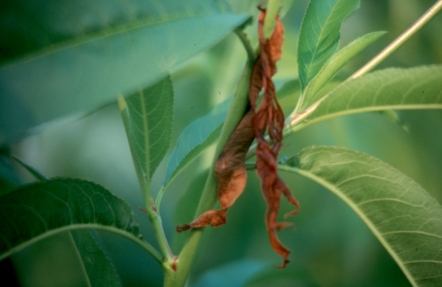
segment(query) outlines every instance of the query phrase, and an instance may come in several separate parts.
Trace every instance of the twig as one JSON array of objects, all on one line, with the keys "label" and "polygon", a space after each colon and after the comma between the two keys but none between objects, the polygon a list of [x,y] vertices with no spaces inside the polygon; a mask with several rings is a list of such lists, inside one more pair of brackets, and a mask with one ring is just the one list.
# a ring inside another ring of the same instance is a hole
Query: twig
[{"label": "twig", "polygon": [[438,0],[435,4],[424,13],[418,20],[391,43],[386,47],[377,55],[371,60],[352,75],[351,74],[350,79],[354,79],[359,77],[367,73],[377,66],[377,65],[383,61],[401,46],[409,39],[429,22],[433,17],[439,13],[442,8],[442,0]]}]

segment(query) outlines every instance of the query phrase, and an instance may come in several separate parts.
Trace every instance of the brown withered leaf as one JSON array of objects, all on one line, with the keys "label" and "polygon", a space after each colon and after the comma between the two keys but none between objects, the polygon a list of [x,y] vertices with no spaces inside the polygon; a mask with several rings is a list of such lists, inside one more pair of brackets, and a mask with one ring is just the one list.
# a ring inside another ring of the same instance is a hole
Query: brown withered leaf
[{"label": "brown withered leaf", "polygon": [[[280,60],[282,53],[282,47],[284,39],[284,28],[283,24],[280,20],[279,18],[278,18],[275,24],[274,30],[270,38],[269,43],[269,53],[271,61],[271,62],[275,63]],[[263,32],[259,32],[260,34],[260,41],[265,40],[264,38],[263,40]],[[265,11],[261,11],[263,12],[259,15],[264,15],[265,17]],[[265,21],[263,17],[261,21]]]},{"label": "brown withered leaf", "polygon": [[[276,61],[280,59],[281,55],[284,32],[283,25],[278,16],[273,33],[269,39],[265,39],[263,31],[263,25],[266,12],[262,9],[259,16],[258,31],[260,46],[260,51],[259,58],[254,68],[252,77],[254,89],[250,89],[249,98],[254,115],[253,118],[253,125],[257,142],[256,160],[257,172],[261,180],[262,190],[267,203],[266,220],[266,226],[272,248],[284,259],[280,267],[285,267],[289,261],[288,259],[290,252],[280,241],[277,235],[277,231],[289,225],[289,223],[277,221],[281,195],[285,196],[289,202],[294,206],[294,210],[286,215],[295,215],[299,207],[298,201],[294,198],[285,184],[280,178],[277,173],[277,159],[282,143],[284,123],[284,115],[276,97],[275,87],[271,77],[276,73]],[[263,93],[259,106],[257,103],[261,90]],[[264,137],[268,135],[268,140]]]},{"label": "brown withered leaf", "polygon": [[290,252],[280,241],[277,235],[277,231],[290,225],[290,222],[277,222],[281,194],[294,206],[294,210],[285,215],[295,215],[300,205],[277,173],[277,159],[282,144],[284,121],[284,114],[278,102],[272,77],[276,72],[276,62],[281,58],[284,29],[282,22],[277,17],[274,31],[269,39],[265,39],[263,31],[263,24],[266,13],[265,9],[260,9],[258,20],[258,30],[260,50],[258,57],[254,65],[250,81],[249,94],[250,110],[244,116],[232,134],[217,162],[215,168],[218,185],[217,195],[220,203],[220,209],[206,211],[191,223],[178,226],[176,231],[181,231],[209,226],[218,226],[225,223],[227,211],[234,203],[244,190],[247,180],[247,174],[245,164],[246,155],[249,148],[255,138],[257,142],[256,159],[256,168],[261,181],[262,192],[267,203],[266,220],[266,227],[271,245],[275,252],[283,258],[281,268],[287,265]]},{"label": "brown withered leaf", "polygon": [[254,131],[252,127],[252,112],[248,111],[244,116],[233,132],[223,149],[223,151],[216,163],[215,170],[218,185],[217,192],[217,196],[220,203],[220,209],[206,211],[191,223],[177,226],[177,231],[179,232],[191,229],[202,228],[209,225],[213,227],[226,223],[226,219],[227,209],[232,206],[244,190],[247,180],[247,172],[245,164],[245,160],[247,152],[254,138]]}]

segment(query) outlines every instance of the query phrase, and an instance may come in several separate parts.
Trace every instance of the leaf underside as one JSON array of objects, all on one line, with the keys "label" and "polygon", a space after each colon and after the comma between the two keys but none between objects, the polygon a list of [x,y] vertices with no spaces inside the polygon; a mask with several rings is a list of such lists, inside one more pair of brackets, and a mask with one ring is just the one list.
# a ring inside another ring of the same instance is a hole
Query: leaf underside
[{"label": "leaf underside", "polygon": [[442,286],[442,206],[414,181],[396,169],[377,159],[365,154],[343,148],[333,147],[312,147],[301,151],[298,157],[288,161],[289,165],[280,167],[285,171],[296,172],[316,182],[331,191],[351,207],[356,214],[361,218],[391,255],[414,286]]},{"label": "leaf underside", "polygon": [[84,270],[84,275],[89,286],[106,287],[118,287],[122,286],[116,269],[112,261],[105,252],[91,232],[83,231],[72,231],[70,236],[71,236],[75,251],[77,252],[78,259]]},{"label": "leaf underside", "polygon": [[189,0],[184,2],[171,0],[155,1],[150,0],[124,1],[111,0],[107,1],[46,1],[44,6],[37,1],[19,1],[7,0],[0,11],[0,18],[6,21],[0,21],[0,45],[3,49],[0,58],[0,142],[9,142],[22,135],[28,129],[53,119],[73,113],[88,112],[113,101],[121,94],[131,93],[141,87],[146,87],[162,78],[172,69],[194,55],[214,45],[247,20],[247,15],[239,15],[225,7],[224,2]]},{"label": "leaf underside", "polygon": [[305,97],[306,99],[302,106],[307,107],[320,98],[318,93],[335,75],[339,70],[355,57],[380,38],[380,37],[386,33],[381,31],[377,32],[368,33],[356,39],[346,46],[341,49],[331,56],[329,60],[324,64],[315,76],[309,83],[305,91]]},{"label": "leaf underside", "polygon": [[442,66],[438,65],[432,65],[405,69],[391,68],[374,72],[362,77],[343,84],[331,93],[307,119],[304,126],[322,121],[339,116],[372,111],[393,110],[442,109]]}]

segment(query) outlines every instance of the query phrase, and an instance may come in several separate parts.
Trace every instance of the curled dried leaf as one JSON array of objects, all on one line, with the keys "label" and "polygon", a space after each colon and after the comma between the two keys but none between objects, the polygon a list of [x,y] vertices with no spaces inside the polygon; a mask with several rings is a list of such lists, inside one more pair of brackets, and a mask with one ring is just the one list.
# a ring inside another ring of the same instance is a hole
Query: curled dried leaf
[{"label": "curled dried leaf", "polygon": [[[288,259],[290,252],[280,241],[277,235],[277,231],[288,226],[288,223],[277,221],[280,204],[280,198],[283,194],[294,207],[294,210],[287,215],[292,215],[296,213],[299,207],[299,203],[291,194],[289,189],[277,174],[277,160],[280,149],[282,145],[284,121],[284,114],[277,100],[275,88],[272,77],[276,72],[276,62],[280,59],[281,55],[284,32],[283,25],[278,16],[273,33],[269,39],[264,38],[263,25],[266,12],[263,8],[259,16],[258,31],[260,47],[260,51],[258,60],[255,64],[253,71],[251,87],[249,97],[253,113],[253,126],[257,142],[256,161],[257,172],[261,179],[262,190],[267,203],[266,220],[266,226],[272,248],[284,259],[280,267],[285,267],[289,261]],[[262,94],[260,99],[261,90]]]},{"label": "curled dried leaf", "polygon": [[281,196],[282,194],[295,209],[285,215],[295,215],[300,205],[277,173],[277,159],[282,144],[284,121],[284,114],[278,102],[272,77],[276,72],[276,62],[281,58],[284,28],[278,16],[273,33],[267,40],[264,36],[263,27],[266,10],[261,8],[258,20],[258,30],[260,49],[258,57],[254,65],[250,81],[249,94],[250,110],[244,116],[232,134],[217,162],[215,168],[218,185],[217,194],[221,209],[206,211],[191,223],[178,226],[177,231],[181,231],[209,226],[218,226],[225,223],[227,211],[234,203],[244,190],[247,180],[247,173],[245,165],[246,154],[253,140],[257,140],[256,161],[256,169],[261,180],[262,192],[267,203],[266,220],[266,226],[272,249],[283,258],[281,268],[287,265],[290,252],[281,242],[278,237],[277,231],[290,225],[290,223],[277,221]]},{"label": "curled dried leaf", "polygon": [[220,203],[220,209],[207,211],[202,214],[191,223],[177,226],[177,231],[179,232],[191,229],[203,228],[209,225],[213,227],[221,225],[226,223],[226,217],[228,208],[233,205],[244,189],[247,181],[247,172],[245,162],[247,152],[254,138],[254,131],[252,127],[252,112],[247,112],[235,129],[229,139],[216,163],[215,172],[218,185],[217,192],[217,196]]}]

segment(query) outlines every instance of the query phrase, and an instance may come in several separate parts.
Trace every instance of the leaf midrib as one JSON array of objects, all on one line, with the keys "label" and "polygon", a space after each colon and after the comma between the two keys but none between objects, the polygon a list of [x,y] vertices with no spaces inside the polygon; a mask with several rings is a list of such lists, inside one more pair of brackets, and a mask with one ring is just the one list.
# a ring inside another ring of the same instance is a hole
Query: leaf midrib
[{"label": "leaf midrib", "polygon": [[142,120],[143,124],[143,128],[144,154],[144,162],[140,165],[142,166],[144,170],[142,170],[143,176],[142,184],[144,189],[149,185],[148,183],[150,176],[150,165],[149,160],[150,156],[149,141],[149,133],[148,120],[148,116],[145,105],[144,92],[145,91],[140,91],[139,95],[143,118]]},{"label": "leaf midrib", "polygon": [[327,17],[324,23],[324,25],[321,25],[320,30],[319,36],[318,37],[318,41],[316,41],[316,44],[314,48],[314,51],[312,51],[312,56],[310,60],[308,65],[306,65],[306,75],[308,76],[310,71],[311,71],[313,64],[313,60],[316,56],[319,47],[320,39],[321,39],[325,29],[323,28],[326,27],[329,22],[330,19],[336,9],[338,0],[337,1]]},{"label": "leaf midrib", "polygon": [[330,191],[342,200],[357,214],[373,233],[377,239],[381,242],[382,245],[393,258],[407,278],[413,286],[418,286],[417,283],[406,267],[396,253],[390,246],[386,241],[384,237],[376,227],[372,223],[370,219],[360,210],[359,206],[347,197],[344,193],[339,191],[334,184],[328,181],[323,179],[308,171],[297,168],[284,165],[279,165],[277,169],[288,172],[295,172],[319,184]]},{"label": "leaf midrib", "polygon": [[0,255],[0,261],[9,256],[41,240],[60,233],[65,232],[77,230],[89,230],[89,229],[109,232],[115,234],[119,235],[135,243],[151,255],[162,265],[161,255],[156,251],[156,249],[147,242],[126,231],[116,227],[112,226],[108,226],[95,223],[83,223],[81,224],[73,224],[65,226],[55,228],[38,235],[15,246],[9,249],[5,252]]},{"label": "leaf midrib", "polygon": [[376,112],[388,110],[415,110],[442,109],[442,104],[423,104],[407,105],[385,105],[372,107],[368,107],[353,109],[344,110],[339,112],[334,113],[330,113],[323,116],[316,117],[312,120],[308,120],[304,123],[296,126],[292,129],[289,130],[295,132],[302,130],[307,127],[318,123],[327,120],[337,117],[362,113],[372,112]]},{"label": "leaf midrib", "polygon": [[89,277],[89,274],[85,265],[83,257],[81,255],[76,242],[71,232],[68,232],[69,237],[71,241],[77,258],[80,264],[81,269],[85,279],[87,286],[92,287],[92,284]]}]

